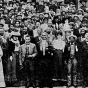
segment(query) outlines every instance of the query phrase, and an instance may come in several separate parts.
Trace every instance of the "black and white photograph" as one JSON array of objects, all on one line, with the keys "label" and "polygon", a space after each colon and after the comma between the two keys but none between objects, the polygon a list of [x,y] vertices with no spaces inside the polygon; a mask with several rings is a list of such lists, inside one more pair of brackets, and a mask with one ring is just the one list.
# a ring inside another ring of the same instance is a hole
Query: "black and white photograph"
[{"label": "black and white photograph", "polygon": [[0,88],[88,88],[88,0],[0,0]]}]

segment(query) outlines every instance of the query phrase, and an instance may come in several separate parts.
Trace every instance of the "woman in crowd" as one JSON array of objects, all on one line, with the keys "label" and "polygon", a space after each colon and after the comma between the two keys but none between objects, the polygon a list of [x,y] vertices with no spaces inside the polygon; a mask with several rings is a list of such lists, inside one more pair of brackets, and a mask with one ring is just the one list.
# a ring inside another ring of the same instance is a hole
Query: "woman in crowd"
[{"label": "woman in crowd", "polygon": [[2,44],[3,42],[1,37],[0,40],[0,87],[5,87],[6,86],[5,83],[4,75],[3,70],[2,58],[3,54],[2,48]]}]

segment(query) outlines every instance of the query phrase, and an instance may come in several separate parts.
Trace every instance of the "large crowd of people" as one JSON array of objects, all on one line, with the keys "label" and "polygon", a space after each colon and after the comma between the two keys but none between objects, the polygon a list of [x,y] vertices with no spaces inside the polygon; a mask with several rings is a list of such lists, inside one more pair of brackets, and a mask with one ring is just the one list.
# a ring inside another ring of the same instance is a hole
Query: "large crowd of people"
[{"label": "large crowd of people", "polygon": [[81,87],[82,86],[88,86],[88,59],[87,61],[88,55],[88,9],[86,6],[86,0],[80,1],[83,5],[79,8],[78,9],[74,2],[67,3],[69,4],[64,4],[63,1],[59,2],[57,1],[59,0],[36,0],[36,2],[33,2],[30,0],[26,2],[17,0],[11,0],[7,3],[8,2],[0,2],[0,87],[5,87],[9,83],[13,84],[18,81],[22,82],[20,84],[22,85],[24,81],[25,86],[28,87],[31,85],[35,87],[36,86],[40,86],[44,85],[53,86],[52,83],[54,81],[66,81],[66,86],[71,86],[71,85],[75,86],[79,86],[78,84],[78,80],[82,81]]}]

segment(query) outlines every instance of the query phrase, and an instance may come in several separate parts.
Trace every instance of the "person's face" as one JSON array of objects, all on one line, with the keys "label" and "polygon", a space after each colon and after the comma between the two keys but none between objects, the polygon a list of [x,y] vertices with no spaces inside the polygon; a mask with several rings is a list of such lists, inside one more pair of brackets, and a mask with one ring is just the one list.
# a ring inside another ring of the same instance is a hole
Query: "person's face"
[{"label": "person's face", "polygon": [[44,23],[48,23],[47,18],[46,20],[45,18]]},{"label": "person's face", "polygon": [[82,0],[82,5],[86,6],[85,5],[85,2],[83,1]]},{"label": "person's face", "polygon": [[60,14],[61,13],[59,9],[57,9],[56,12],[59,16]]},{"label": "person's face", "polygon": [[88,20],[88,18],[84,17],[83,20]]},{"label": "person's face", "polygon": [[81,35],[84,35],[85,34],[85,30],[81,30]]},{"label": "person's face", "polygon": [[68,23],[68,19],[67,20],[66,18],[65,23]]},{"label": "person's face", "polygon": [[13,29],[14,28],[13,25],[10,25],[10,28]]},{"label": "person's face", "polygon": [[20,26],[20,23],[18,22],[16,22],[15,26],[18,27]]},{"label": "person's face", "polygon": [[75,13],[75,10],[73,8],[72,13]]},{"label": "person's face", "polygon": [[28,44],[29,44],[31,40],[30,37],[25,37],[25,43]]},{"label": "person's face", "polygon": [[23,32],[25,34],[27,34],[27,27],[24,27]]},{"label": "person's face", "polygon": [[44,16],[42,14],[38,17],[43,18]]},{"label": "person's face", "polygon": [[2,3],[0,3],[0,6],[2,6]]},{"label": "person's face", "polygon": [[59,35],[58,34],[57,39],[61,39],[62,37],[63,36]]},{"label": "person's face", "polygon": [[18,13],[18,10],[16,8],[15,13]]},{"label": "person's face", "polygon": [[70,26],[71,30],[73,27],[73,25],[71,23]]},{"label": "person's face", "polygon": [[14,10],[11,10],[12,15],[14,12]]},{"label": "person's face", "polygon": [[18,15],[17,20],[21,20],[22,18],[23,17],[19,16]]},{"label": "person's face", "polygon": [[58,18],[55,19],[56,23],[58,22]]},{"label": "person's face", "polygon": [[59,24],[59,28],[62,29],[63,28],[63,24]]},{"label": "person's face", "polygon": [[40,22],[37,22],[36,25],[36,27],[40,27]]},{"label": "person's face", "polygon": [[87,23],[86,25],[86,22],[83,22],[82,25],[84,27],[86,27]]},{"label": "person's face", "polygon": [[61,10],[64,11],[64,6],[61,6]]},{"label": "person's face", "polygon": [[78,11],[78,15],[82,15],[82,11]]},{"label": "person's face", "polygon": [[32,14],[29,10],[28,15],[30,16]]},{"label": "person's face", "polygon": [[4,14],[8,14],[8,10],[4,10]]},{"label": "person's face", "polygon": [[70,42],[74,42],[75,41],[73,36],[72,38],[71,36],[70,41]]},{"label": "person's face", "polygon": [[27,27],[28,25],[28,21],[26,20],[25,19],[24,23]]},{"label": "person's face", "polygon": [[41,29],[38,29],[37,31],[40,36],[41,33]]},{"label": "person's face", "polygon": [[69,12],[72,12],[72,8],[69,8]]},{"label": "person's face", "polygon": [[5,22],[5,20],[3,19],[1,19],[1,23],[4,24]]},{"label": "person's face", "polygon": [[24,8],[23,10],[22,8],[21,11],[24,15],[25,11]]},{"label": "person's face", "polygon": [[63,12],[62,11],[62,15],[65,15],[67,13]]},{"label": "person's face", "polygon": [[78,17],[74,17],[74,21],[77,21],[78,19]]},{"label": "person's face", "polygon": [[8,6],[12,7],[14,5],[11,4]]},{"label": "person's face", "polygon": [[66,33],[66,36],[70,36],[71,34],[70,30],[69,32],[68,30]]},{"label": "person's face", "polygon": [[9,17],[13,16],[12,15],[11,11],[10,13],[9,11]]}]

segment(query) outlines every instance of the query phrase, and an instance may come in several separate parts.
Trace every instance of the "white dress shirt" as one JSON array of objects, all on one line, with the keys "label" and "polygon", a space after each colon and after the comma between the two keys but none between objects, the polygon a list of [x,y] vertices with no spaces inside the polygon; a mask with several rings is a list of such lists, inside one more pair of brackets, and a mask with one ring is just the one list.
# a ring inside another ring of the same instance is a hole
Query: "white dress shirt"
[{"label": "white dress shirt", "polygon": [[64,51],[65,46],[65,42],[63,40],[59,39],[58,40],[54,40],[53,43],[53,45],[54,49],[63,50]]}]

